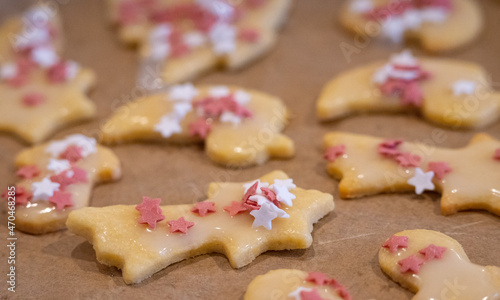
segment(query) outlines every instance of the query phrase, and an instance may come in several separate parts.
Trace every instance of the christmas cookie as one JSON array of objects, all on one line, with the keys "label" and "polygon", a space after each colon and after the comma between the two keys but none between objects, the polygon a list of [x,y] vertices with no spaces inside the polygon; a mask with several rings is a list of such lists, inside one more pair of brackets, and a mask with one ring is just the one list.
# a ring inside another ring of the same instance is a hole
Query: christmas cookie
[{"label": "christmas cookie", "polygon": [[159,206],[161,199],[151,199],[145,196],[138,206],[127,206],[123,205],[98,208],[89,207],[74,211],[69,215],[67,226],[72,232],[83,237],[93,244],[99,262],[122,269],[123,279],[127,284],[138,283],[171,264],[191,257],[207,253],[216,252],[226,255],[233,268],[240,268],[250,263],[260,254],[269,250],[304,249],[311,245],[313,224],[334,209],[333,196],[314,190],[306,190],[296,187],[292,180],[282,171],[274,171],[254,181],[246,183],[212,183],[209,187],[207,200],[195,204]]},{"label": "christmas cookie", "polygon": [[5,191],[2,197],[15,196],[16,214],[16,229],[33,234],[41,234],[64,229],[67,217],[70,212],[88,205],[92,188],[96,183],[116,180],[120,178],[121,172],[120,162],[113,152],[107,148],[97,145],[95,139],[76,134],[62,140],[54,141],[22,151],[16,158],[17,174],[22,180],[15,185],[15,193]]},{"label": "christmas cookie", "polygon": [[324,121],[337,119],[358,112],[402,112],[417,111],[426,119],[435,123],[455,128],[477,128],[486,126],[500,119],[500,93],[493,89],[483,68],[475,64],[447,59],[432,59],[428,58],[418,59],[407,50],[392,56],[388,62],[379,62],[357,68],[339,75],[325,86],[317,104],[317,117]]},{"label": "christmas cookie", "polygon": [[418,41],[425,50],[436,52],[449,51],[467,45],[477,37],[483,26],[483,16],[476,1],[466,0],[350,0],[345,2],[340,14],[340,22],[346,28],[364,39],[380,38],[395,43],[402,43],[407,40]]},{"label": "christmas cookie", "polygon": [[392,279],[416,294],[412,299],[416,300],[433,299],[479,300],[490,299],[497,299],[500,294],[500,268],[493,266],[482,266],[471,263],[460,243],[450,237],[439,232],[419,229],[421,230],[408,230],[397,233],[388,239],[382,246],[379,252],[379,262],[382,269]]},{"label": "christmas cookie", "polygon": [[62,59],[60,55],[62,46],[62,33],[59,25],[57,13],[45,6],[37,6],[28,11],[22,18],[16,18],[6,22],[0,29],[0,98],[0,130],[13,133],[30,143],[36,143],[41,142],[59,128],[72,123],[93,117],[95,113],[95,105],[84,95],[93,86],[95,79],[94,73],[89,70],[81,68],[76,62]]},{"label": "christmas cookie", "polygon": [[176,143],[189,143],[205,141],[206,152],[213,161],[231,167],[238,167],[264,163],[271,157],[288,158],[294,155],[294,144],[289,138],[281,134],[287,121],[287,110],[283,103],[277,98],[260,92],[233,87],[219,86],[205,86],[195,87],[190,84],[174,86],[166,93],[147,96],[132,102],[119,110],[102,128],[102,142],[109,143],[139,141],[166,141]]},{"label": "christmas cookie", "polygon": [[263,55],[274,45],[278,29],[285,19],[292,0],[244,0],[240,1],[218,0],[180,0],[174,1],[110,0],[109,5],[113,21],[118,24],[121,39],[128,44],[138,44],[143,57],[162,64],[161,77],[168,84],[190,80],[199,75],[217,67],[223,67],[229,69],[236,69]]},{"label": "christmas cookie", "polygon": [[458,149],[450,149],[434,147],[427,144],[405,142],[401,140],[384,139],[368,136],[337,132],[331,132],[324,137],[325,157],[328,161],[328,172],[337,179],[341,179],[339,186],[340,195],[344,198],[353,198],[387,192],[415,192],[420,195],[424,190],[435,191],[442,194],[441,203],[441,210],[444,215],[448,215],[464,210],[476,209],[487,210],[496,215],[500,215],[500,202],[497,194],[500,189],[500,141],[485,134],[477,134],[466,147]]},{"label": "christmas cookie", "polygon": [[271,271],[263,275],[258,276],[250,282],[243,300],[287,300],[291,299],[296,300],[348,300],[352,299],[345,287],[339,284],[335,279],[331,278],[324,274],[319,272],[307,272],[291,269],[281,269]]}]

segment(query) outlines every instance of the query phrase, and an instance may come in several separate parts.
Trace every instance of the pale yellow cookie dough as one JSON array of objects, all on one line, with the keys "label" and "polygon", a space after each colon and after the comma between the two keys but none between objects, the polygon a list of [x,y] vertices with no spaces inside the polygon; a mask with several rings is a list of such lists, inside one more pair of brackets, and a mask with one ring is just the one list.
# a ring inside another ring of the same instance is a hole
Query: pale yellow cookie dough
[{"label": "pale yellow cookie dough", "polygon": [[[222,209],[233,201],[240,201],[244,193],[242,183],[226,183],[212,183],[209,188],[208,200],[215,203],[216,212],[203,217],[191,212],[192,204],[161,206],[165,219],[157,224],[154,230],[149,229],[148,224],[138,224],[139,213],[133,205],[123,205],[98,208],[86,208],[71,212],[66,225],[72,232],[83,237],[93,244],[99,262],[122,269],[123,279],[128,284],[140,282],[173,263],[195,256],[212,252],[224,254],[233,268],[240,268],[248,264],[260,254],[269,250],[304,249],[311,245],[313,224],[334,209],[333,196],[314,190],[304,190],[298,187],[290,191],[297,196],[292,206],[282,207],[290,217],[272,220],[272,229],[268,230],[262,227],[252,228],[253,217],[247,213],[232,217]],[[196,223],[186,234],[170,233],[167,221],[177,219],[182,216],[188,221]],[[262,182],[273,183],[275,179],[288,179],[287,175],[280,171],[275,171],[260,178]]]},{"label": "pale yellow cookie dough", "polygon": [[[395,234],[397,236],[408,236],[408,248],[401,248],[396,253],[392,253],[386,248],[381,248],[378,256],[380,265],[383,271],[392,279],[416,294],[412,299],[416,300],[433,299],[452,299],[461,300],[484,299],[497,299],[500,293],[500,268],[493,266],[481,266],[471,263],[460,243],[448,236],[436,231],[419,229],[403,231]],[[440,259],[433,259],[424,263],[416,275],[410,272],[402,273],[398,261],[413,255],[423,258],[418,252],[431,244],[447,248]]]},{"label": "pale yellow cookie dough", "polygon": [[[220,164],[231,167],[241,167],[264,163],[270,158],[291,158],[294,154],[294,144],[292,140],[281,133],[287,123],[288,115],[287,109],[280,99],[264,93],[253,90],[245,90],[232,86],[228,87],[232,93],[241,89],[251,95],[251,99],[245,106],[252,112],[253,116],[236,125],[230,123],[214,122],[212,130],[206,139],[205,144],[207,155],[214,161]],[[134,101],[119,109],[102,127],[102,142],[107,143],[114,143],[140,141],[166,141],[176,143],[185,143],[200,142],[201,140],[191,137],[188,130],[189,124],[197,118],[196,109],[191,110],[181,121],[182,132],[174,134],[165,139],[155,128],[163,116],[172,113],[175,102],[169,99],[168,93],[143,97]],[[197,86],[199,93],[196,99],[202,99],[206,97],[213,86]]]},{"label": "pale yellow cookie dough", "polygon": [[[431,73],[431,78],[421,83],[423,94],[423,105],[419,108],[402,104],[397,96],[386,96],[381,93],[377,84],[372,80],[376,71],[383,67],[386,62],[378,62],[363,66],[341,73],[325,85],[317,103],[317,116],[321,121],[333,120],[348,116],[355,113],[366,112],[388,112],[401,113],[415,110],[419,111],[424,118],[437,124],[457,128],[481,128],[500,120],[500,93],[494,90],[484,69],[477,64],[449,59],[442,59],[420,58],[421,68]],[[461,80],[467,80],[476,84],[476,89],[473,95],[463,95],[455,96],[452,88],[454,83]]]},{"label": "pale yellow cookie dough", "polygon": [[[430,147],[426,144],[404,142],[400,147],[401,152],[408,152],[421,157],[420,168],[427,172],[428,162],[447,162],[452,170],[442,179],[433,178],[433,182],[436,187],[435,191],[441,193],[441,214],[448,215],[464,210],[478,209],[487,210],[494,214],[500,215],[500,201],[498,201],[498,194],[500,179],[500,163],[493,158],[496,149],[500,148],[500,141],[485,134],[477,134],[470,142],[468,146],[457,149],[450,149],[435,147]],[[324,149],[337,145],[346,145],[345,154],[327,164],[328,171],[333,177],[340,179],[339,188],[340,196],[344,198],[353,198],[382,193],[415,191],[415,188],[406,182],[415,175],[415,167],[401,167],[396,161],[385,157],[378,153],[377,147],[385,139],[370,136],[338,132],[332,132],[324,136]]]}]

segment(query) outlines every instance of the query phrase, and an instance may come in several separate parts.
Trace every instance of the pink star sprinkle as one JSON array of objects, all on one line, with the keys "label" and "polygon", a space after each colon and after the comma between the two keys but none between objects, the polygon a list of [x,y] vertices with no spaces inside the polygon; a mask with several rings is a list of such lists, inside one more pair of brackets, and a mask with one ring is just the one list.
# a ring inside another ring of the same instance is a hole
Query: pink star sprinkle
[{"label": "pink star sprinkle", "polygon": [[61,159],[65,159],[71,162],[72,163],[74,163],[82,159],[83,158],[82,153],[82,148],[74,145],[69,145],[64,151],[64,152],[60,154],[59,158]]},{"label": "pink star sprinkle", "polygon": [[264,196],[275,205],[279,208],[281,208],[281,202],[277,200],[277,198],[276,193],[272,190],[266,187],[262,187],[261,189]]},{"label": "pink star sprinkle", "polygon": [[314,289],[310,291],[302,291],[300,292],[300,296],[301,300],[323,300],[323,298],[321,297],[316,289]]},{"label": "pink star sprinkle", "polygon": [[499,148],[495,150],[495,153],[493,157],[494,160],[499,160],[500,162],[500,148]]},{"label": "pink star sprinkle", "polygon": [[328,283],[329,283],[330,280],[328,276],[323,273],[319,272],[309,272],[307,277],[306,277],[305,281],[313,283],[319,286],[322,286]]},{"label": "pink star sprinkle", "polygon": [[67,173],[65,174],[70,174],[69,172],[73,171],[73,176],[69,177],[73,180],[73,183],[87,183],[88,181],[87,175],[87,171],[83,169],[76,167],[72,167],[71,169],[66,171]]},{"label": "pink star sprinkle", "polygon": [[39,93],[30,93],[23,96],[22,101],[23,105],[30,107],[32,107],[37,106],[46,102],[46,99],[44,95]]},{"label": "pink star sprinkle", "polygon": [[138,221],[139,224],[148,224],[151,229],[156,229],[156,223],[161,221],[165,219],[165,217],[162,213],[162,211],[159,205],[162,199],[158,198],[152,199],[148,197],[142,196],[142,203],[137,205],[136,208],[140,213],[140,217]]},{"label": "pink star sprinkle", "polygon": [[406,152],[400,154],[395,158],[401,167],[418,167],[420,163],[421,159],[421,157],[420,156],[411,154],[411,153]]},{"label": "pink star sprinkle", "polygon": [[258,205],[258,203],[249,199],[249,197],[255,195],[259,184],[258,182],[255,182],[252,186],[248,188],[247,192],[245,194],[242,199],[243,205],[248,209],[252,210],[256,210],[260,209],[260,205]]},{"label": "pink star sprinkle", "polygon": [[258,41],[260,37],[260,34],[258,30],[254,29],[241,29],[238,34],[238,38],[243,41],[246,42],[250,43],[254,43]]},{"label": "pink star sprinkle", "polygon": [[329,147],[324,154],[324,158],[330,162],[334,162],[337,158],[345,154],[346,146],[343,144],[339,145],[337,145]]},{"label": "pink star sprinkle", "polygon": [[448,163],[444,162],[429,162],[428,167],[428,171],[433,171],[436,177],[441,180],[442,179],[444,178],[446,174],[451,172],[452,170]]},{"label": "pink star sprinkle", "polygon": [[383,247],[388,249],[390,253],[394,253],[397,252],[399,248],[407,248],[408,246],[408,237],[406,236],[400,236],[392,235],[387,241],[382,244],[382,248]]},{"label": "pink star sprinkle", "polygon": [[226,207],[222,208],[230,214],[230,216],[234,216],[242,212],[244,212],[248,210],[248,208],[241,202],[236,201],[232,201],[230,206],[224,206]]},{"label": "pink star sprinkle", "polygon": [[[16,186],[15,189],[15,195],[12,197],[15,197],[15,205],[25,205],[31,199],[33,195],[31,191],[27,191],[26,189],[22,187]],[[8,193],[10,191],[7,189],[2,193],[1,197],[7,199],[10,197]]]},{"label": "pink star sprinkle", "polygon": [[423,93],[420,87],[417,82],[413,82],[409,84],[408,84],[402,93],[401,103],[407,105],[412,105],[416,107],[421,107],[423,103]]},{"label": "pink star sprinkle", "polygon": [[170,227],[170,233],[180,232],[181,233],[186,234],[189,228],[193,227],[195,224],[194,222],[186,221],[183,216],[176,220],[167,221],[167,223]]},{"label": "pink star sprinkle", "polygon": [[378,145],[378,153],[386,157],[392,158],[397,156],[401,154],[401,153],[398,149],[399,145],[400,145],[404,142],[401,140],[388,139]]},{"label": "pink star sprinkle", "polygon": [[63,61],[62,61],[49,68],[47,72],[47,76],[50,82],[53,83],[62,83],[66,81],[68,76],[67,75],[67,63]]},{"label": "pink star sprinkle", "polygon": [[205,139],[208,135],[211,130],[211,126],[207,121],[207,120],[203,118],[199,118],[199,119],[189,124],[189,135],[195,137],[193,136],[197,136],[203,139]]},{"label": "pink star sprinkle", "polygon": [[59,191],[54,191],[54,192],[53,196],[48,199],[49,202],[55,204],[56,206],[56,210],[62,210],[66,207],[72,207],[74,204],[72,200],[72,194],[70,193]]},{"label": "pink star sprinkle", "polygon": [[412,272],[410,273],[418,274],[420,268],[425,262],[423,259],[419,258],[414,255],[410,255],[410,256],[406,258],[399,261],[398,260],[398,264],[401,266],[400,271],[403,273]]},{"label": "pink star sprinkle", "polygon": [[31,179],[39,175],[40,174],[40,170],[38,169],[37,165],[30,165],[20,168],[16,173],[16,175],[25,179]]},{"label": "pink star sprinkle", "polygon": [[194,205],[190,212],[197,213],[202,217],[206,216],[208,213],[212,213],[216,212],[215,204],[214,202],[204,201],[203,202],[199,202]]},{"label": "pink star sprinkle", "polygon": [[425,260],[428,261],[435,259],[441,259],[443,254],[446,250],[448,248],[444,247],[441,247],[433,245],[435,244],[430,244],[429,246],[425,248],[420,250],[419,253],[423,255]]}]

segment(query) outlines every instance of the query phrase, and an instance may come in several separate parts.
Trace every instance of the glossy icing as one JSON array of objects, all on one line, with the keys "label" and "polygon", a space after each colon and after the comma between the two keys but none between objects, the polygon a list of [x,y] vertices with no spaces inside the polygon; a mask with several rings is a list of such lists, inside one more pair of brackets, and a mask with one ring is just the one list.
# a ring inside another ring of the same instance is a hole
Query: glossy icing
[{"label": "glossy icing", "polygon": [[288,296],[300,287],[308,289],[316,289],[319,295],[326,300],[341,300],[341,298],[334,287],[327,285],[319,286],[306,280],[308,273],[303,271],[290,269],[281,269],[271,271],[263,275],[258,276],[252,280],[248,287],[244,297],[245,300],[289,300],[294,298]]},{"label": "glossy icing", "polygon": [[[416,293],[412,299],[417,300],[444,299],[470,300],[477,299],[487,300],[500,299],[500,271],[499,267],[489,266],[485,267],[471,263],[460,244],[453,239],[441,233],[427,230],[408,230],[395,234],[399,236],[409,236],[408,249],[399,249],[397,253],[390,253],[386,248],[382,248],[379,253],[379,261],[382,268],[392,279]],[[430,244],[448,248],[440,259],[429,260],[424,263],[417,274],[410,273],[402,273],[397,262],[412,255],[421,255],[417,252]]]},{"label": "glossy icing", "polygon": [[[113,206],[101,208],[84,208],[71,213],[67,221],[68,228],[76,234],[81,235],[94,244],[98,260],[104,264],[116,266],[123,270],[123,277],[126,283],[137,283],[175,262],[205,253],[216,252],[226,255],[231,265],[236,269],[245,266],[261,253],[270,250],[307,248],[312,243],[312,224],[333,209],[333,201],[331,195],[321,193],[317,191],[297,188],[291,191],[297,196],[293,206],[284,208],[291,218],[273,220],[273,227],[271,231],[262,227],[252,228],[253,217],[246,213],[232,217],[222,209],[233,201],[241,201],[244,191],[241,183],[212,183],[209,189],[209,201],[215,202],[217,212],[208,214],[203,217],[190,211],[194,205],[174,205],[161,207],[166,219],[157,223],[154,230],[149,229],[148,225],[138,223],[139,212],[132,206]],[[185,234],[169,232],[168,221],[181,218],[196,224]],[[287,179],[286,174],[276,171],[261,178],[262,181],[272,182],[276,179]]]},{"label": "glossy icing", "polygon": [[[483,68],[476,64],[446,59],[432,59],[424,58],[419,60],[423,69],[431,73],[431,79],[421,83],[424,98],[422,107],[418,109],[423,117],[433,122],[455,128],[477,128],[486,126],[498,120],[500,116],[500,93],[494,91]],[[325,86],[317,103],[317,116],[322,120],[328,120],[337,119],[358,112],[403,112],[417,109],[412,106],[402,105],[397,97],[383,96],[373,78],[374,73],[383,66],[386,62],[377,62],[369,65],[356,68],[339,75]],[[476,83],[477,88],[474,95],[455,95],[452,87],[458,80],[465,80]]]},{"label": "glossy icing", "polygon": [[[420,167],[426,172],[429,162],[447,162],[452,170],[441,180],[434,177],[433,182],[436,187],[436,191],[442,193],[441,206],[442,214],[451,214],[461,210],[476,209],[482,209],[487,210],[500,216],[500,173],[495,170],[500,167],[492,158],[496,148],[500,146],[499,141],[485,134],[477,134],[466,147],[458,149],[449,149],[434,147],[424,144],[404,142],[399,148],[402,152],[409,152],[421,157]],[[393,160],[382,156],[377,150],[378,146],[385,139],[367,136],[337,132],[325,135],[324,143],[326,147],[342,144],[346,146],[345,154],[328,164],[328,171],[335,177],[340,179],[339,190],[342,197],[351,198],[386,192],[403,192],[414,191],[414,187],[407,183],[408,179],[414,176],[414,167],[404,168]]]},{"label": "glossy icing", "polygon": [[[287,119],[287,110],[283,103],[278,99],[269,95],[255,91],[246,90],[251,96],[251,100],[244,106],[252,113],[252,117],[244,119],[237,126],[231,123],[217,122],[212,122],[212,129],[205,142],[206,151],[209,157],[216,162],[230,166],[244,166],[263,163],[271,157],[287,158],[293,156],[294,152],[293,142],[287,137],[279,133],[284,129]],[[172,101],[163,93],[139,99],[121,108],[117,112],[102,128],[102,140],[106,143],[141,141],[166,141],[176,143],[187,143],[200,142],[201,140],[189,135],[189,124],[199,118],[195,109],[189,112],[179,123],[183,131],[165,138],[155,129],[155,125],[159,123],[162,117],[171,113],[176,102]],[[210,86],[198,87],[199,93],[196,99],[202,99],[209,95]],[[231,93],[240,90],[236,87],[230,87]]]},{"label": "glossy icing", "polygon": [[[419,41],[423,48],[430,51],[437,52],[447,51],[464,46],[474,40],[482,29],[483,25],[483,16],[478,6],[474,1],[464,0],[453,0],[452,3],[453,8],[445,20],[440,22],[424,22],[419,26],[413,29],[407,30],[404,34],[405,40],[415,40]],[[340,17],[340,21],[344,27],[361,37],[371,40],[380,36],[382,20],[372,20],[366,18],[364,14],[351,9],[353,2],[360,0],[350,0],[345,3],[341,10]],[[371,0],[372,6],[377,7],[382,6],[394,1],[388,0]],[[469,20],[465,24],[463,20]]]},{"label": "glossy icing", "polygon": [[[86,170],[88,183],[77,183],[66,186],[65,192],[71,193],[74,206],[65,208],[62,210],[56,210],[54,204],[44,200],[29,201],[27,205],[16,205],[16,228],[22,231],[34,234],[40,234],[60,230],[65,228],[65,223],[69,213],[73,210],[87,206],[89,202],[92,189],[94,185],[100,182],[116,180],[121,177],[121,172],[120,163],[118,159],[110,149],[101,146],[97,146],[97,152],[89,154],[88,156],[75,163],[76,167]],[[55,172],[47,169],[50,159],[54,157],[45,150],[49,144],[44,144],[24,151],[19,154],[16,159],[16,165],[19,167],[30,165],[36,165],[40,171],[39,175],[33,178],[20,181],[16,186],[32,191],[32,183],[41,181],[44,178],[55,175]]]}]

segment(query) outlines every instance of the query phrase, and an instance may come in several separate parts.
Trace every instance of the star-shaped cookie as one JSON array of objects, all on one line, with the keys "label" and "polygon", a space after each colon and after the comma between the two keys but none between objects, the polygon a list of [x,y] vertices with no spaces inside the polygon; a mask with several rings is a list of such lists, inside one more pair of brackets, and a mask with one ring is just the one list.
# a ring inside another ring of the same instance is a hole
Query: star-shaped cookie
[{"label": "star-shaped cookie", "polygon": [[[88,205],[93,186],[97,183],[118,180],[121,176],[121,169],[119,160],[110,149],[96,144],[95,139],[80,135],[72,135],[62,140],[54,141],[27,149],[17,155],[16,164],[19,169],[34,168],[39,172],[34,173],[18,172],[18,174],[23,180],[16,184],[16,191],[21,190],[25,196],[18,200],[16,194],[16,229],[33,234],[41,234],[60,230],[66,227],[65,223],[68,215],[71,211]],[[81,155],[80,159],[71,161],[67,160],[67,148],[76,147]]]},{"label": "star-shaped cookie", "polygon": [[274,45],[278,29],[285,19],[292,0],[244,0],[240,1],[212,0],[143,1],[139,0],[112,0],[108,2],[113,22],[118,24],[120,37],[125,43],[139,45],[141,56],[163,65],[160,77],[168,84],[177,83],[192,79],[210,70],[220,67],[233,70],[241,67],[263,55]]},{"label": "star-shaped cookie", "polygon": [[[458,149],[449,149],[429,146],[424,144],[397,141],[362,135],[338,132],[333,132],[326,135],[324,139],[324,145],[326,149],[340,145],[345,145],[345,152],[340,156],[328,162],[328,171],[331,175],[340,180],[339,187],[340,196],[344,198],[353,198],[387,192],[406,192],[418,190],[418,186],[416,177],[416,169],[426,170],[427,174],[434,173],[432,181],[435,187],[435,191],[442,194],[441,203],[441,210],[444,215],[452,214],[462,210],[479,209],[487,210],[500,216],[500,202],[498,198],[498,192],[500,188],[500,161],[494,158],[496,149],[500,149],[500,141],[485,134],[477,134],[466,147]],[[428,189],[433,188],[425,181],[424,186]],[[444,169],[448,172],[439,172]]]},{"label": "star-shaped cookie", "polygon": [[282,158],[291,158],[294,153],[294,145],[292,140],[281,133],[287,122],[287,110],[280,99],[258,91],[241,89],[237,87],[215,86],[203,86],[195,87],[189,84],[172,86],[169,92],[144,97],[136,100],[119,109],[115,114],[102,128],[102,142],[107,143],[142,141],[166,141],[174,143],[191,143],[205,141],[206,152],[213,161],[229,167],[240,167],[263,163],[271,157]]},{"label": "star-shaped cookie", "polygon": [[422,117],[432,122],[453,128],[477,128],[484,127],[500,119],[500,93],[494,90],[484,69],[477,64],[455,60],[439,58],[415,58],[408,50],[390,57],[389,62],[377,62],[347,71],[337,76],[325,86],[317,102],[317,117],[323,121],[334,120],[361,112],[380,112],[401,113],[413,111],[418,111]]},{"label": "star-shaped cookie", "polygon": [[0,98],[0,130],[13,133],[30,143],[38,143],[44,140],[58,129],[68,124],[91,118],[95,115],[95,106],[86,95],[95,82],[95,76],[93,72],[87,69],[80,68],[77,63],[61,59],[60,54],[62,47],[62,34],[56,12],[43,5],[36,6],[25,13],[22,18],[16,18],[6,23],[0,30]]},{"label": "star-shaped cookie", "polygon": [[418,229],[399,232],[393,236],[406,237],[409,244],[403,249],[393,252],[384,247],[380,249],[378,257],[381,268],[393,280],[416,294],[412,299],[416,300],[423,299],[494,299],[500,294],[500,268],[495,266],[482,266],[471,263],[460,243],[449,236],[436,231]]},{"label": "star-shaped cookie", "polygon": [[[173,263],[198,255],[214,252],[222,253],[227,257],[232,267],[239,268],[248,264],[260,254],[269,250],[304,249],[311,245],[313,224],[334,209],[333,196],[314,190],[305,190],[297,187],[290,190],[296,197],[293,201],[293,206],[282,205],[276,209],[286,212],[287,216],[274,219],[270,230],[261,226],[253,227],[254,217],[249,214],[248,210],[257,209],[248,207],[247,211],[232,216],[225,208],[231,206],[232,201],[242,201],[245,197],[256,192],[255,188],[245,190],[242,183],[225,183],[213,183],[209,186],[207,203],[214,202],[215,211],[202,216],[193,210],[193,204],[161,206],[165,219],[157,223],[154,231],[146,224],[139,224],[138,221],[141,213],[132,206],[121,205],[98,208],[89,207],[74,211],[69,216],[67,226],[72,232],[83,237],[93,244],[99,262],[122,269],[123,279],[128,284],[140,282]],[[260,182],[270,185],[277,180],[285,180],[289,177],[281,171],[275,171],[260,178]],[[172,231],[168,221],[179,221],[181,217],[191,225],[186,228],[186,233]]]},{"label": "star-shaped cookie", "polygon": [[[395,43],[402,43],[407,40],[418,41],[424,49],[433,52],[443,52],[462,47],[472,42],[479,34],[483,26],[483,16],[477,2],[468,0],[432,0],[428,1],[416,0],[350,0],[345,2],[340,12],[340,23],[346,28],[358,36],[362,36],[363,40],[379,38]],[[352,54],[360,51],[354,44],[344,43],[341,47],[345,54]]]}]

